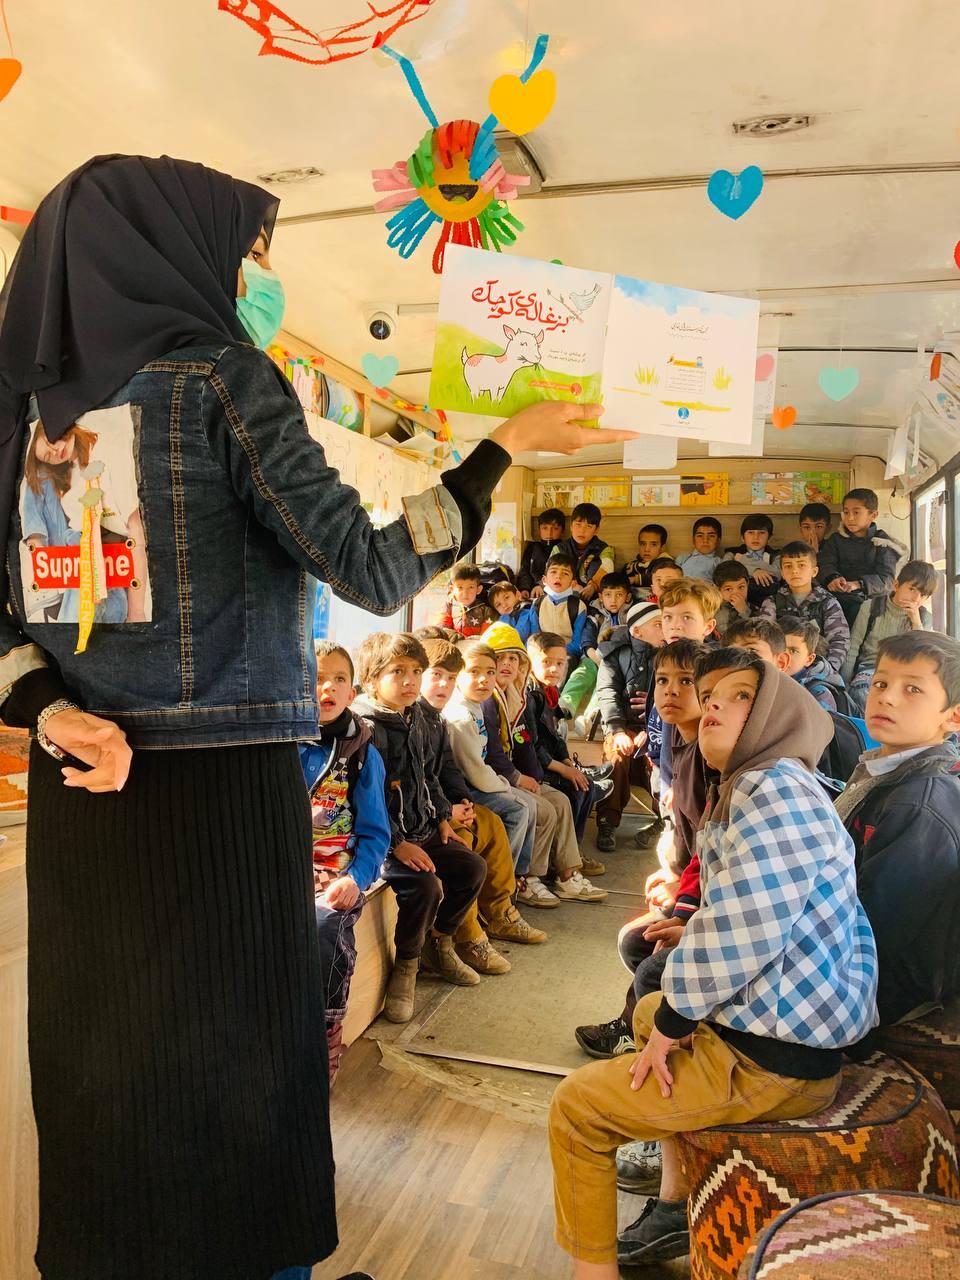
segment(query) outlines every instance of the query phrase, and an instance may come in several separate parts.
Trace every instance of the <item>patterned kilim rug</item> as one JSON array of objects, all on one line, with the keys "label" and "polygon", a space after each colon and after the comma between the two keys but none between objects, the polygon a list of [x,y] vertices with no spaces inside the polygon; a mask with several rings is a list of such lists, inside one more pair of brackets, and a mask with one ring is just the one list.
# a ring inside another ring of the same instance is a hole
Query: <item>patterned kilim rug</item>
[{"label": "patterned kilim rug", "polygon": [[27,778],[30,738],[27,730],[1,729],[0,734],[0,826],[12,825],[26,821],[27,805]]}]

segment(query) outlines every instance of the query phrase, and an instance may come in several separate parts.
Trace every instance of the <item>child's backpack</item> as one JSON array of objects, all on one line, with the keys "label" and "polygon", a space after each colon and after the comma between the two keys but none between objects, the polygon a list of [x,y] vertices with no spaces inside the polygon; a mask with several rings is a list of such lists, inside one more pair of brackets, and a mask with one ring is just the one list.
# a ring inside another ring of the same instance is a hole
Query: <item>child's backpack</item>
[{"label": "child's backpack", "polygon": [[487,588],[492,584],[506,581],[515,586],[515,575],[513,570],[507,565],[501,562],[491,561],[486,561],[477,565],[480,574],[482,591],[485,593]]},{"label": "child's backpack", "polygon": [[859,717],[828,711],[834,725],[834,736],[817,763],[817,772],[837,784],[845,784],[851,776],[863,752],[879,745],[868,733],[865,721]]},{"label": "child's backpack", "polygon": [[834,684],[822,679],[815,679],[802,686],[817,699],[824,693],[828,692],[833,698],[836,703],[838,713],[847,718],[858,718],[859,707],[851,698],[845,686]]}]

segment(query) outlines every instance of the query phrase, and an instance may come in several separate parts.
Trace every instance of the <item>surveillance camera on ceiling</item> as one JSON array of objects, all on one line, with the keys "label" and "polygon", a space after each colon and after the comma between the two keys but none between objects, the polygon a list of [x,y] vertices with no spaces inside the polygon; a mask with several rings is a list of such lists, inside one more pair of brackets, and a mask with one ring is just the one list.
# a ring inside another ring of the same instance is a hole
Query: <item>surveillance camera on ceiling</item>
[{"label": "surveillance camera on ceiling", "polygon": [[395,335],[398,325],[397,308],[377,305],[368,309],[366,315],[366,325],[370,337],[377,341],[386,341]]}]

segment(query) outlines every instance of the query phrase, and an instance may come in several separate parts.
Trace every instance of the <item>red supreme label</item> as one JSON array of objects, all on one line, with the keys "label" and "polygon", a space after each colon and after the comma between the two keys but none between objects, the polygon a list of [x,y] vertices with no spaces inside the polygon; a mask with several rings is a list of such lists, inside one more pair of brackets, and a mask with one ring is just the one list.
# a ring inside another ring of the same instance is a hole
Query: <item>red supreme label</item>
[{"label": "red supreme label", "polygon": [[[36,547],[31,552],[35,585],[41,589],[78,589],[80,585],[80,545]],[[134,580],[133,556],[131,550],[123,544],[104,544],[103,550],[106,567],[106,585],[108,589],[130,587]]]}]

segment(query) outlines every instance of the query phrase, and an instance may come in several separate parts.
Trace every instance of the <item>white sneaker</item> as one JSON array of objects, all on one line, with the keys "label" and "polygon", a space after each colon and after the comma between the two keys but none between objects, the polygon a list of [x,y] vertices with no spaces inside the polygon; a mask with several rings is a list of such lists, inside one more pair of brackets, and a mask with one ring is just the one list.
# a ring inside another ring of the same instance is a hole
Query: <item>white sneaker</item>
[{"label": "white sneaker", "polygon": [[542,908],[553,908],[560,906],[557,897],[549,891],[540,879],[535,876],[527,876],[525,886],[517,891],[517,902],[529,907]]},{"label": "white sneaker", "polygon": [[557,898],[564,900],[591,902],[598,902],[604,900],[608,895],[607,891],[597,888],[577,870],[569,879],[562,881],[558,879],[554,885],[554,892]]}]

